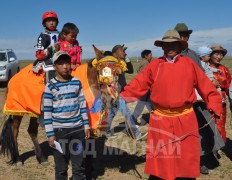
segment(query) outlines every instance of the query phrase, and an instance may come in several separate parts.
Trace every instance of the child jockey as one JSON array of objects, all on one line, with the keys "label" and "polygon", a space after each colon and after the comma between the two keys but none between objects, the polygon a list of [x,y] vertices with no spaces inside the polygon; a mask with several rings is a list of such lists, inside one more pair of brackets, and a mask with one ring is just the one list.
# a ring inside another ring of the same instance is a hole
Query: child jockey
[{"label": "child jockey", "polygon": [[[47,49],[49,47],[50,47],[56,43],[58,39],[59,31],[56,29],[59,21],[58,22],[58,17],[56,13],[52,11],[48,11],[44,13],[42,17],[42,25],[44,26],[45,30],[39,35],[36,46],[36,55],[35,53],[37,60],[34,62],[33,67],[33,72],[38,73],[41,68],[46,72],[53,70],[53,65],[51,60],[52,54],[51,55]],[[49,79],[51,79],[51,76],[53,71],[46,73],[46,80]],[[53,49],[55,47],[54,45]]]}]

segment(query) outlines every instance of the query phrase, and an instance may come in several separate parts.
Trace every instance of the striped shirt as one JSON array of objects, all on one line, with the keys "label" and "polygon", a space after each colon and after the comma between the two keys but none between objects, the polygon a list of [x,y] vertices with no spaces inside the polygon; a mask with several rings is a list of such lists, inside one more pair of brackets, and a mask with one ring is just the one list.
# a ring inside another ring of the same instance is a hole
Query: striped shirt
[{"label": "striped shirt", "polygon": [[70,81],[64,82],[59,81],[55,78],[51,79],[51,81],[46,84],[44,95],[44,121],[45,125],[46,135],[48,137],[54,136],[54,128],[70,128],[79,127],[84,125],[85,129],[89,129],[89,124],[86,107],[86,102],[80,80],[74,77]]}]

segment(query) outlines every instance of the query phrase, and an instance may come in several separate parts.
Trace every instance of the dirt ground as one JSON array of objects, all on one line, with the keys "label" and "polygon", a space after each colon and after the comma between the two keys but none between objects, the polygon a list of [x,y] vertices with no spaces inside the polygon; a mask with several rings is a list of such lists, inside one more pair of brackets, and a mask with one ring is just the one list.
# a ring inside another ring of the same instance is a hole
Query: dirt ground
[{"label": "dirt ground", "polygon": [[[93,166],[94,170],[92,174],[97,180],[112,180],[125,179],[129,180],[144,179],[148,179],[148,175],[143,173],[145,162],[145,153],[146,141],[142,141],[136,142],[129,138],[125,133],[122,126],[124,121],[120,112],[114,120],[113,125],[115,128],[115,136],[109,138],[105,140],[101,139],[96,140],[95,144],[97,151],[96,157],[93,160]],[[20,155],[24,162],[23,167],[18,167],[15,165],[11,165],[7,164],[8,158],[0,155],[0,180],[6,179],[11,180],[31,179],[36,180],[54,179],[54,166],[52,153],[47,144],[45,137],[45,132],[43,128],[39,127],[39,141],[43,150],[48,158],[48,164],[44,165],[38,164],[34,153],[32,141],[31,141],[27,132],[28,124],[28,117],[24,117],[20,129],[18,139]],[[212,164],[209,175],[201,175],[200,179],[223,179],[228,180],[232,179],[232,132],[230,124],[231,119],[231,115],[229,111],[228,115],[227,126],[227,135],[228,139],[224,153],[223,151],[218,151],[221,157],[219,160],[220,164],[216,167]],[[0,109],[2,109],[5,101],[6,88],[0,86]],[[0,112],[0,122],[1,128],[4,121],[4,115]],[[147,125],[140,127],[140,131],[146,131]],[[135,104],[130,104],[131,110]],[[71,175],[71,166],[69,169],[69,175]]]}]

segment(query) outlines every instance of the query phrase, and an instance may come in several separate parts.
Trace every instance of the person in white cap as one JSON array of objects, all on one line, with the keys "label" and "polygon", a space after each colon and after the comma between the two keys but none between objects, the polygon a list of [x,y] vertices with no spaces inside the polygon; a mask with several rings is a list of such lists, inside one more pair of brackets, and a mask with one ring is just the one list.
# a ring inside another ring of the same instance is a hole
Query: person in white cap
[{"label": "person in white cap", "polygon": [[[198,121],[199,127],[201,127],[208,123],[211,124],[200,131],[199,130],[201,142],[201,149],[200,166],[200,170],[201,174],[209,174],[209,171],[207,166],[207,162],[211,160],[215,159],[212,153],[210,152],[215,152],[220,149],[225,145],[222,138],[219,134],[218,130],[215,128],[215,124],[210,120],[212,119],[210,114],[207,109],[206,104],[201,97],[197,91],[196,92],[197,97],[197,101],[194,105],[194,110],[195,110]],[[220,70],[210,66],[209,59],[210,61],[210,56],[212,52],[212,49],[206,46],[202,46],[197,49],[197,54],[199,55],[201,62],[201,64],[203,68],[205,73],[210,80],[215,86],[220,94],[222,98],[222,103],[224,103],[225,99],[223,98],[220,86],[219,86],[217,81],[215,78],[214,73],[218,73],[222,72]],[[221,142],[219,143],[214,143],[216,142]]]},{"label": "person in white cap", "polygon": [[[206,46],[202,46],[198,48],[197,54],[199,55],[201,62],[201,64],[203,68],[205,73],[209,79],[213,82],[217,89],[220,94],[222,94],[221,91],[221,90],[220,86],[216,86],[217,83],[214,76],[214,73],[218,73],[222,72],[220,70],[210,66],[209,62],[210,58],[210,54],[212,53],[212,49]],[[223,104],[225,101],[225,100],[223,97],[222,100]]]}]

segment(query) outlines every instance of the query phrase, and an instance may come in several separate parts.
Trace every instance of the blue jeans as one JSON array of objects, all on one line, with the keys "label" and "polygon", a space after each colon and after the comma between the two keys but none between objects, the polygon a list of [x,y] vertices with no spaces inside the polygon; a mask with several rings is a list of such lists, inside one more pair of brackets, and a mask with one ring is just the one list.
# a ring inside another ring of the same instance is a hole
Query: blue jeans
[{"label": "blue jeans", "polygon": [[144,107],[145,107],[145,105],[150,113],[152,109],[153,111],[154,106],[153,108],[153,104],[150,100],[150,91],[148,92],[137,102],[136,106],[132,115],[134,120],[137,121],[137,119],[143,111]]},{"label": "blue jeans", "polygon": [[113,119],[119,110],[120,112],[121,110],[122,115],[126,118],[126,121],[132,129],[132,130],[134,133],[136,137],[140,134],[140,133],[137,127],[136,126],[134,121],[131,115],[130,109],[128,107],[124,99],[120,98],[119,98],[118,102],[118,106],[116,107],[112,107],[112,108],[108,110],[108,122],[106,131],[110,131],[111,127],[111,126]]}]

